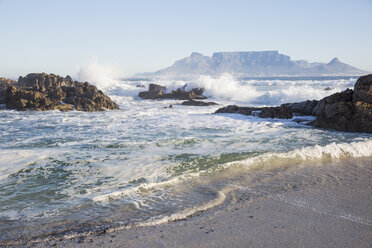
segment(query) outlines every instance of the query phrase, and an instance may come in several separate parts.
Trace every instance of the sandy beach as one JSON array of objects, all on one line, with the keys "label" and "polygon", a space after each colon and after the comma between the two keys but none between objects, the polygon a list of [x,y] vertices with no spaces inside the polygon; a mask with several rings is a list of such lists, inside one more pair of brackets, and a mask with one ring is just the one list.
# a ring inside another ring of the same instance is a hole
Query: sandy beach
[{"label": "sandy beach", "polygon": [[[188,218],[160,225],[141,227],[136,227],[120,230],[113,230],[92,235],[85,235],[73,238],[53,238],[47,241],[22,243],[23,245],[35,247],[48,247],[52,246],[61,247],[371,247],[372,241],[372,184],[370,179],[372,175],[372,162],[370,158],[341,161],[315,166],[305,166],[301,168],[290,168],[282,172],[275,171],[281,178],[267,185],[261,183],[253,188],[239,185],[239,190],[233,191],[226,195],[224,203],[211,209],[193,214]],[[297,178],[301,175],[302,183],[298,183]]]}]

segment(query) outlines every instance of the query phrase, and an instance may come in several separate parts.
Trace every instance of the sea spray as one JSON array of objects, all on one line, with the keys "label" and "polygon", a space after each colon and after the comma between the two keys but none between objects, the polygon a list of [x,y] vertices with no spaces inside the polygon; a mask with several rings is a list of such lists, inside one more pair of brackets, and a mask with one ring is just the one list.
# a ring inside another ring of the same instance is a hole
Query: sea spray
[{"label": "sea spray", "polygon": [[77,74],[79,81],[83,81],[84,82],[86,81],[95,85],[100,90],[109,88],[117,85],[120,82],[115,78],[118,78],[119,74],[117,69],[113,66],[105,65],[100,63],[96,60],[94,60],[94,61],[85,65],[81,66]]},{"label": "sea spray", "polygon": [[262,96],[263,94],[262,92],[258,92],[255,88],[249,85],[243,85],[230,74],[225,74],[217,78],[205,75],[200,77],[195,84],[199,87],[206,88],[206,94],[215,98],[221,98],[233,101],[243,102],[249,102],[258,97]]}]

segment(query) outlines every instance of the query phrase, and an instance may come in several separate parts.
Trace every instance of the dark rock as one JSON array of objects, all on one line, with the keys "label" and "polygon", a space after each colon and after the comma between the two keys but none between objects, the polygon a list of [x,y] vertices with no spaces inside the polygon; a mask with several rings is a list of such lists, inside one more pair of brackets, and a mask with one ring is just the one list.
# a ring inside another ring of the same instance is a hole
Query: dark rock
[{"label": "dark rock", "polygon": [[215,114],[222,113],[232,113],[246,115],[252,115],[252,112],[255,111],[260,111],[261,109],[262,108],[246,107],[240,107],[236,105],[228,105],[228,106],[221,108],[215,111]]},{"label": "dark rock", "polygon": [[328,87],[327,87],[323,90],[325,91],[329,91],[333,89],[329,87]]},{"label": "dark rock", "polygon": [[105,109],[119,109],[116,103],[115,103],[107,96],[103,92],[99,90],[94,86],[86,82],[84,83],[78,82],[74,82],[74,87],[61,87],[65,91],[66,97],[64,100],[65,103],[69,103],[75,106],[76,110],[89,111],[101,111]]},{"label": "dark rock", "polygon": [[316,127],[331,128],[341,131],[362,132],[372,133],[372,74],[360,77],[355,84],[354,90],[348,89],[340,93],[336,93],[321,100],[314,109],[313,115],[317,116],[317,119],[309,124]]},{"label": "dark rock", "polygon": [[363,76],[358,79],[354,87],[353,103],[359,102],[358,101],[372,104],[372,74],[368,74],[370,75]]},{"label": "dark rock", "polygon": [[164,95],[163,91],[146,91],[142,92],[139,92],[139,95],[137,95],[143,99],[158,99],[162,98],[163,94]]},{"label": "dark rock", "polygon": [[74,82],[70,76],[62,77],[54,74],[38,73],[27,74],[27,77],[19,77],[18,82],[14,86],[8,87],[6,98],[5,100],[7,108],[21,110],[50,110],[57,109],[63,111],[71,110],[73,109],[85,111],[101,111],[105,109],[119,109],[118,105],[115,103],[101,91],[94,86],[88,83]]},{"label": "dark rock", "polygon": [[205,106],[218,105],[217,103],[213,102],[195,101],[197,100],[190,100],[182,102],[182,105],[191,106]]},{"label": "dark rock", "polygon": [[8,87],[15,84],[17,82],[14,80],[4,78],[0,78],[0,104],[5,104],[6,94],[7,96],[7,91]]},{"label": "dark rock", "polygon": [[[307,101],[296,103],[292,103],[284,104],[279,107],[268,107],[260,108],[240,107],[235,105],[231,105],[219,109],[214,113],[234,113],[246,115],[252,115],[256,111],[260,111],[257,117],[266,118],[292,118],[294,113],[298,113],[304,115],[315,115],[317,120],[307,123],[316,127],[336,129],[340,131],[372,133],[372,74],[358,78],[354,90],[348,89],[342,92],[336,93],[324,98],[319,101]],[[307,121],[307,120],[296,119],[295,121],[299,123]]]},{"label": "dark rock", "polygon": [[200,88],[195,88],[189,91],[184,90],[185,87],[181,88],[178,89],[169,93],[166,93],[166,87],[154,84],[150,84],[149,86],[149,90],[147,91],[140,92],[138,96],[142,98],[143,99],[172,99],[183,100],[200,99],[198,100],[206,99],[206,97],[202,95],[204,91],[204,89]]},{"label": "dark rock", "polygon": [[193,89],[190,91],[185,91],[181,89],[177,89],[176,91],[172,91],[171,93],[166,93],[161,96],[161,98],[165,99],[169,99],[186,100],[196,99],[201,100],[206,99],[206,97],[202,95],[199,95],[194,92],[199,92],[198,90],[196,91]]},{"label": "dark rock", "polygon": [[274,118],[287,119],[291,119],[293,116],[291,109],[285,106],[281,106],[279,107],[266,107],[262,108],[260,113],[259,113],[258,117],[263,118]]},{"label": "dark rock", "polygon": [[[326,116],[335,115],[339,112],[333,112],[331,111],[336,111],[337,108],[343,108],[340,106],[347,105],[351,105],[353,94],[353,90],[349,89],[345,90],[345,91],[333,94],[320,100],[314,108],[313,111],[312,115],[322,118]],[[342,111],[341,109],[338,111]],[[338,106],[340,107],[335,107]]]},{"label": "dark rock", "polygon": [[6,106],[8,109],[25,110],[37,110],[41,111],[46,110],[52,110],[57,109],[63,111],[72,110],[73,106],[69,104],[63,104],[59,101],[50,98],[44,94],[36,91],[32,91],[19,89],[14,86],[11,86],[7,88]]},{"label": "dark rock", "polygon": [[287,107],[283,106],[277,107],[266,107],[262,108],[246,107],[241,107],[234,105],[229,105],[229,106],[218,109],[215,113],[215,114],[220,113],[233,113],[247,115],[252,115],[254,111],[261,111],[258,115],[258,117],[265,118],[278,118],[289,119],[293,117],[292,111]]},{"label": "dark rock", "polygon": [[302,115],[312,115],[314,109],[317,105],[319,101],[313,100],[309,100],[305,101],[296,103],[289,103],[281,105],[282,106],[284,106],[288,108],[294,113],[296,113]]},{"label": "dark rock", "polygon": [[165,86],[161,86],[156,84],[150,84],[149,87],[149,91],[158,91],[156,92],[161,91],[165,91],[166,89],[166,87]]}]

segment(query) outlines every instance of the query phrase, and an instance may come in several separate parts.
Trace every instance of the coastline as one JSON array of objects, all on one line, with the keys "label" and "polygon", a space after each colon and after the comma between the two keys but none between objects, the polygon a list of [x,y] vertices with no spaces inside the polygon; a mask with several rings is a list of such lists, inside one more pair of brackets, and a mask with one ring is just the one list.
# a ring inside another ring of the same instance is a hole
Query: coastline
[{"label": "coastline", "polygon": [[[95,247],[99,246],[106,247],[368,247],[372,241],[372,211],[370,207],[372,202],[372,184],[370,180],[372,173],[372,157],[353,159],[302,167],[291,168],[284,172],[283,179],[275,180],[267,185],[263,183],[253,188],[241,186],[237,186],[238,190],[229,193],[224,203],[206,211],[198,212],[188,218],[153,226],[136,227],[67,239],[57,238],[37,243],[30,241],[24,246],[41,247]],[[298,183],[296,177],[301,175],[303,183]]]}]

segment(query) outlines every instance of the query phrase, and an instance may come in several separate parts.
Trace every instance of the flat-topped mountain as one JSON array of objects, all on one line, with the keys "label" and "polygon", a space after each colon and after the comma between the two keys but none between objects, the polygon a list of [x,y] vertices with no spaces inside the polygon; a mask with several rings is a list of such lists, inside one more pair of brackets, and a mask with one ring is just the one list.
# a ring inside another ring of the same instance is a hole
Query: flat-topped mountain
[{"label": "flat-topped mountain", "polygon": [[202,75],[211,75],[216,76],[224,73],[228,73],[243,77],[288,76],[349,76],[366,74],[367,72],[343,63],[337,58],[332,59],[329,63],[310,63],[304,60],[293,60],[287,55],[281,54],[277,51],[263,51],[261,52],[218,52],[213,54],[212,57],[205,56],[199,53],[192,53],[190,56],[177,61],[171,66],[155,72],[138,74],[138,76],[151,77],[186,78]]}]

